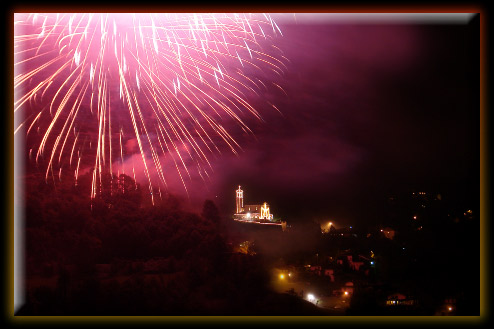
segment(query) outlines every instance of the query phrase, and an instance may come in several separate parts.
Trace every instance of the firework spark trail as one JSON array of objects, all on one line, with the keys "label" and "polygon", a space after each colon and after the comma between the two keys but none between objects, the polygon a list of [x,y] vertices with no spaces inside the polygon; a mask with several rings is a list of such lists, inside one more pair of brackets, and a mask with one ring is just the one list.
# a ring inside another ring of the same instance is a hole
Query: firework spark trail
[{"label": "firework spark trail", "polygon": [[[77,149],[77,166],[73,173],[77,184],[83,151],[87,156],[93,156],[91,198],[95,198],[103,181],[102,174],[107,171],[112,175],[113,165],[118,166],[117,172],[125,173],[125,158],[132,155],[132,151],[124,152],[125,141],[136,139],[151,195],[154,201],[151,168],[157,172],[160,182],[166,187],[167,170],[163,159],[169,155],[187,193],[186,178],[191,179],[189,163],[193,164],[200,177],[209,177],[212,166],[208,158],[215,153],[221,154],[220,143],[236,154],[242,148],[229,131],[230,126],[240,127],[245,133],[254,134],[244,120],[246,115],[262,121],[261,115],[249,102],[249,95],[259,96],[259,85],[266,85],[253,75],[271,72],[281,76],[285,69],[283,60],[262,50],[261,43],[267,43],[281,31],[269,14],[15,14],[14,47],[15,91],[14,114],[26,118],[15,130],[15,134],[25,130],[28,137],[35,124],[42,137],[29,148],[36,151],[36,163],[44,159],[45,150],[50,149],[47,160],[46,179],[58,164],[58,176],[62,178],[62,168],[72,168],[72,159]],[[84,150],[88,135],[95,142],[96,150]],[[124,137],[124,130],[132,131]],[[134,164],[132,170],[135,178]]]}]

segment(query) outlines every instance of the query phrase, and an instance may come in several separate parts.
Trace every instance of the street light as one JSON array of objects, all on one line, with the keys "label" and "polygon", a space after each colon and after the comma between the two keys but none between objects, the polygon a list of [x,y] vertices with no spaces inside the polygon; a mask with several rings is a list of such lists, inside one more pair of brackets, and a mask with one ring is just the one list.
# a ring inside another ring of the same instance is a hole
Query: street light
[{"label": "street light", "polygon": [[327,226],[327,232],[331,232],[330,231],[332,225],[332,222],[329,222]]},{"label": "street light", "polygon": [[279,278],[280,276],[280,279],[284,279],[284,277],[285,279],[284,274],[280,274]]}]

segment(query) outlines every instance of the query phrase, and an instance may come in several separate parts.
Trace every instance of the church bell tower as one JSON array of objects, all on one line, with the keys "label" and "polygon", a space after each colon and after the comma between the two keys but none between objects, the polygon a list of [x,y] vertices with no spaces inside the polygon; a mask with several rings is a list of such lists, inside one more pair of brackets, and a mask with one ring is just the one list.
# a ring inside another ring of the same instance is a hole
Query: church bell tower
[{"label": "church bell tower", "polygon": [[239,184],[238,190],[236,190],[236,213],[242,213],[243,209],[243,191]]}]

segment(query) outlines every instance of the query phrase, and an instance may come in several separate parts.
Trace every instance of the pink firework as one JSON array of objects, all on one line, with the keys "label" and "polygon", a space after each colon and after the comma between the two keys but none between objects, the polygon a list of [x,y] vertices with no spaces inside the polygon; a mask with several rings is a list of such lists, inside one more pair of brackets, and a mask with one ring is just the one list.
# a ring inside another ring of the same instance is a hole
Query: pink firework
[{"label": "pink firework", "polygon": [[[224,146],[236,154],[241,147],[229,132],[229,127],[237,126],[247,133],[252,133],[244,119],[248,117],[261,119],[261,115],[249,102],[250,96],[259,96],[259,92],[265,85],[259,76],[268,73],[281,75],[284,69],[284,57],[263,51],[281,31],[271,17],[266,14],[15,14],[14,44],[15,60],[14,93],[14,111],[17,124],[15,134],[26,133],[30,159],[46,166],[46,178],[51,173],[66,170],[74,173],[76,185],[82,161],[92,168],[93,175],[91,197],[95,197],[104,172],[125,173],[124,161],[135,153],[140,154],[152,196],[153,186],[150,171],[155,171],[166,188],[168,171],[163,164],[165,158],[171,159],[186,191],[186,179],[193,167],[204,180],[212,169],[209,158]],[[135,151],[127,150],[125,144],[136,140]]]}]

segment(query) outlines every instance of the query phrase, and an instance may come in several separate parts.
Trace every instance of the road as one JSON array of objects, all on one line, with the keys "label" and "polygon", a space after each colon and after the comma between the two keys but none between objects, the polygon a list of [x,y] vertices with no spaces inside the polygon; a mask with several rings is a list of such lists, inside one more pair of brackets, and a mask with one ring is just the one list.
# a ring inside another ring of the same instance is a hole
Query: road
[{"label": "road", "polygon": [[350,301],[350,296],[334,296],[330,295],[330,291],[323,291],[323,289],[311,285],[310,281],[306,281],[298,280],[289,276],[286,273],[281,276],[280,272],[277,272],[271,281],[271,287],[275,292],[282,293],[286,293],[292,290],[297,295],[306,300],[313,302],[316,306],[334,311],[340,311],[343,313],[349,307]]}]

